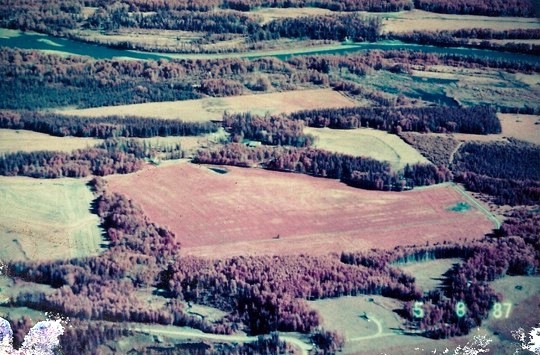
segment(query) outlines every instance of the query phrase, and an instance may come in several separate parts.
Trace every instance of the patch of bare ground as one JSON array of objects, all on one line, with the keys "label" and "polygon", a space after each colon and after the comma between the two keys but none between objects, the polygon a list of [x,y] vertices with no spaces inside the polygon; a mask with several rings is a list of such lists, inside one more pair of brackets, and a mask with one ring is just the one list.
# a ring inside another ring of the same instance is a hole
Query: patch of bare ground
[{"label": "patch of bare ground", "polygon": [[349,130],[343,130],[324,128],[319,128],[305,127],[304,133],[314,135],[316,139],[314,146],[318,148],[334,152],[359,156],[369,157],[377,160],[390,162],[393,168],[397,170],[404,168],[407,164],[426,163],[430,162],[397,136],[383,131],[364,128]]},{"label": "patch of bare ground", "polygon": [[46,134],[25,130],[0,129],[0,153],[7,153],[21,151],[28,152],[44,150],[70,152],[77,149],[82,149],[95,146],[101,143],[102,139],[71,137],[57,137]]},{"label": "patch of bare ground", "polygon": [[87,256],[99,253],[103,249],[99,246],[103,242],[98,217],[90,212],[93,196],[86,185],[86,181],[81,179],[59,179],[51,180],[20,177],[0,177],[0,245],[0,260],[47,260]]},{"label": "patch of bare ground", "polygon": [[195,100],[150,103],[82,109],[72,109],[59,111],[64,114],[97,117],[111,115],[127,116],[156,117],[167,119],[180,119],[186,121],[200,121],[221,120],[224,112],[250,112],[256,114],[266,114],[288,113],[301,110],[340,107],[350,107],[355,106],[355,102],[337,92],[330,89],[313,89],[311,90],[301,90],[251,95],[234,96],[221,98],[207,98]]},{"label": "patch of bare ground", "polygon": [[415,283],[425,292],[436,289],[442,286],[445,273],[452,268],[454,264],[459,264],[462,260],[458,258],[451,258],[449,259],[442,259],[399,264],[392,265],[415,277]]},{"label": "patch of bare ground", "polygon": [[436,186],[416,191],[402,192],[382,192],[357,189],[345,185],[336,180],[317,178],[304,175],[225,166],[226,173],[218,173],[203,165],[179,163],[160,167],[150,167],[134,174],[107,177],[110,190],[126,195],[140,205],[152,221],[169,228],[174,232],[187,254],[211,257],[224,257],[236,255],[285,254],[325,254],[331,252],[362,250],[373,248],[391,248],[398,245],[422,244],[469,238],[478,238],[491,231],[492,224],[481,212],[473,207],[466,213],[458,213],[446,210],[464,198],[450,185]]},{"label": "patch of bare ground", "polygon": [[412,30],[425,31],[450,30],[457,30],[467,28],[484,28],[496,30],[523,29],[531,29],[540,28],[540,23],[534,18],[508,17],[495,17],[468,15],[441,14],[428,12],[420,10],[412,10],[389,14],[383,14],[379,15],[383,18],[383,32],[411,32]]}]

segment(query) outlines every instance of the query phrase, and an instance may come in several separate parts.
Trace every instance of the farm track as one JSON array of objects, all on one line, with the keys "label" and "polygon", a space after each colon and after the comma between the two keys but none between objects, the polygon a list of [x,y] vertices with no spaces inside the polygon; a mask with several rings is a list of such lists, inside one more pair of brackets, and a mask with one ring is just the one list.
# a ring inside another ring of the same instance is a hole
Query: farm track
[{"label": "farm track", "polygon": [[476,206],[481,212],[485,214],[488,219],[494,223],[495,229],[499,229],[501,227],[501,223],[493,213],[492,213],[479,203],[476,200],[476,199],[469,195],[467,191],[465,190],[460,186],[455,183],[451,183],[450,186],[451,186],[458,192],[463,196],[470,202]]}]

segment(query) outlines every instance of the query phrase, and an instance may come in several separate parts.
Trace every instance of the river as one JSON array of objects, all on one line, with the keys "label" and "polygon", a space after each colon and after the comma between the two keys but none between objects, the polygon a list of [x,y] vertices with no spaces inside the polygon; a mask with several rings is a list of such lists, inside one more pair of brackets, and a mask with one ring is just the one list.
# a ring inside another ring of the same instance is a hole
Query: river
[{"label": "river", "polygon": [[299,50],[295,50],[242,53],[222,54],[182,54],[156,53],[128,50],[115,49],[100,45],[91,44],[32,32],[23,32],[15,30],[0,29],[0,46],[24,49],[32,49],[67,55],[72,54],[92,57],[96,59],[106,59],[119,58],[141,60],[174,59],[201,59],[234,57],[243,58],[256,58],[264,56],[271,56],[283,59],[302,54],[347,54],[369,50],[411,50],[439,54],[454,54],[479,56],[491,59],[523,61],[534,64],[539,63],[540,57],[529,55],[478,49],[440,47],[423,45],[409,44],[398,41],[384,41],[373,43],[357,43],[338,46],[332,46],[321,49],[316,47]]}]

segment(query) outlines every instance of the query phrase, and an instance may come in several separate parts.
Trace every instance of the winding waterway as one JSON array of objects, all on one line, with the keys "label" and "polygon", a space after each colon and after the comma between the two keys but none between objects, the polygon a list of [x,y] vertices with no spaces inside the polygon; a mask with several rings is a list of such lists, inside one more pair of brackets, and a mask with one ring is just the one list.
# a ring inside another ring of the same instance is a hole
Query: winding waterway
[{"label": "winding waterway", "polygon": [[0,46],[15,48],[40,50],[59,54],[88,56],[98,59],[122,58],[139,60],[176,59],[193,59],[233,57],[246,58],[255,58],[265,56],[271,56],[283,59],[296,55],[305,54],[346,54],[370,50],[411,50],[439,54],[455,54],[480,56],[484,58],[504,60],[516,60],[536,64],[540,62],[540,57],[529,55],[495,51],[465,48],[452,48],[423,45],[409,44],[398,41],[384,41],[373,43],[357,43],[338,46],[305,48],[297,50],[286,50],[259,52],[223,54],[182,54],[156,53],[117,49],[36,33],[2,29],[0,33]]}]

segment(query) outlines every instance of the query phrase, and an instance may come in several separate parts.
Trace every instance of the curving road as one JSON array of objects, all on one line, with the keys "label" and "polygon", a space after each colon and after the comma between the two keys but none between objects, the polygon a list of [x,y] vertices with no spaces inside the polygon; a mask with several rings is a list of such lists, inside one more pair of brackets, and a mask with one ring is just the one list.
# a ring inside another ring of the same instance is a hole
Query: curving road
[{"label": "curving road", "polygon": [[[129,330],[136,332],[140,332],[149,334],[177,336],[213,340],[231,342],[253,342],[258,340],[258,336],[228,335],[206,333],[196,330],[189,330],[180,328],[178,329],[166,329],[161,327],[145,325],[144,326],[134,327]],[[300,349],[301,354],[307,355],[312,348],[312,345],[305,342],[295,337],[279,333],[280,340],[293,345]]]}]

